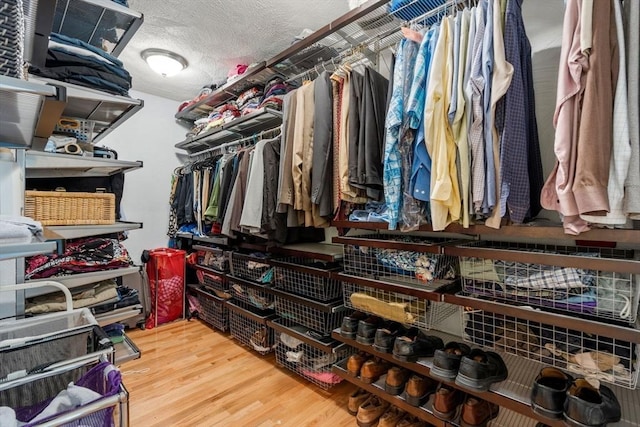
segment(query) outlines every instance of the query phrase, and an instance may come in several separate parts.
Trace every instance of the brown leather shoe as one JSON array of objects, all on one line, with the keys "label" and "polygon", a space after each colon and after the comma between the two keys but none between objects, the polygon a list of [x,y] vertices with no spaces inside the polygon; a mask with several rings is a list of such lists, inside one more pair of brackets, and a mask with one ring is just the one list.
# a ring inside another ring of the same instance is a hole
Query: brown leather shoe
[{"label": "brown leather shoe", "polygon": [[425,422],[414,416],[409,414],[408,414],[396,424],[396,427],[424,427],[428,425]]},{"label": "brown leather shoe", "polygon": [[371,359],[364,362],[361,368],[360,373],[360,379],[365,383],[371,383],[375,382],[378,378],[388,370],[389,366],[385,361],[381,360],[375,360]]},{"label": "brown leather shoe", "polygon": [[438,384],[436,381],[430,378],[425,378],[414,374],[409,379],[405,388],[406,396],[406,400],[410,405],[418,407],[425,403],[429,395],[435,392]]},{"label": "brown leather shoe", "polygon": [[388,410],[380,417],[378,427],[396,427],[398,422],[404,417],[405,417],[406,413],[398,408],[394,406],[390,406]]},{"label": "brown leather shoe", "polygon": [[374,395],[373,395],[363,403],[359,408],[356,416],[356,420],[359,427],[372,427],[376,425],[379,419],[389,406],[389,403]]},{"label": "brown leather shoe", "polygon": [[499,414],[499,407],[495,404],[486,401],[476,397],[468,397],[462,408],[461,423],[459,424],[463,427],[486,427],[488,422]]},{"label": "brown leather shoe", "polygon": [[388,370],[387,375],[385,381],[385,391],[392,395],[397,395],[401,394],[409,377],[410,373],[407,369],[394,366]]},{"label": "brown leather shoe", "polygon": [[347,366],[346,367],[349,374],[353,376],[359,376],[361,368],[365,361],[367,360],[368,356],[361,353],[357,353],[359,354],[354,354],[350,356],[347,362]]},{"label": "brown leather shoe", "polygon": [[363,403],[372,395],[364,389],[359,388],[349,396],[348,402],[347,409],[349,413],[354,416],[356,415],[358,410],[362,403]]},{"label": "brown leather shoe", "polygon": [[435,394],[435,398],[433,404],[433,415],[443,420],[452,420],[458,417],[460,409],[464,399],[464,393],[461,391],[443,384],[440,384]]}]

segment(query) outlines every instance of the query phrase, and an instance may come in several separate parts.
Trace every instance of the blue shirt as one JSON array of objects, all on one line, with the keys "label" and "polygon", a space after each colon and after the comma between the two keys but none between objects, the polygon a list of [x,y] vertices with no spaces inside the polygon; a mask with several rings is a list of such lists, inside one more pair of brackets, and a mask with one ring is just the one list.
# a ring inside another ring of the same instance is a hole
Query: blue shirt
[{"label": "blue shirt", "polygon": [[402,173],[401,160],[399,148],[399,132],[402,121],[403,112],[404,50],[404,45],[409,42],[403,38],[398,44],[395,65],[393,72],[393,87],[386,118],[386,122],[385,149],[383,163],[383,179],[385,199],[387,210],[390,230],[395,230],[398,222],[401,199],[401,191]]},{"label": "blue shirt", "polygon": [[494,124],[491,118],[491,99],[493,64],[494,60],[493,53],[493,4],[487,0],[483,0],[483,6],[486,10],[486,23],[482,51],[482,72],[484,79],[484,141],[486,169],[485,190],[485,194],[482,206],[482,214],[490,215],[492,210],[496,203],[496,187],[495,164],[493,154],[493,128]]},{"label": "blue shirt", "polygon": [[419,122],[414,148],[411,176],[409,192],[415,199],[428,202],[430,198],[431,176],[431,159],[427,150],[424,138],[424,108],[426,96],[426,87],[429,80],[429,74],[432,57],[438,37],[440,28],[439,26],[434,26],[425,34],[416,60],[414,76],[409,104],[414,110],[409,112],[410,117],[417,115]]}]

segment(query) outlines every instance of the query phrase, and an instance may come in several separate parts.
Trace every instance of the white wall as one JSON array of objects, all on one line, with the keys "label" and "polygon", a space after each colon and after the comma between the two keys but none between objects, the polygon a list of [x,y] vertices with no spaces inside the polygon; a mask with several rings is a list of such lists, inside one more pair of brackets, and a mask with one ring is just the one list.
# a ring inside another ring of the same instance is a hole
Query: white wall
[{"label": "white wall", "polygon": [[168,238],[166,234],[168,225],[169,211],[168,201],[169,197],[171,173],[180,163],[176,155],[177,149],[173,146],[184,139],[187,129],[175,122],[174,118],[179,102],[132,90],[130,96],[144,100],[144,107],[132,117],[98,143],[116,150],[120,160],[141,160],[144,164],[143,168],[126,174],[122,208],[127,220],[143,222],[143,229],[129,232],[129,237],[124,243],[134,261],[138,264],[142,250],[166,246]]}]

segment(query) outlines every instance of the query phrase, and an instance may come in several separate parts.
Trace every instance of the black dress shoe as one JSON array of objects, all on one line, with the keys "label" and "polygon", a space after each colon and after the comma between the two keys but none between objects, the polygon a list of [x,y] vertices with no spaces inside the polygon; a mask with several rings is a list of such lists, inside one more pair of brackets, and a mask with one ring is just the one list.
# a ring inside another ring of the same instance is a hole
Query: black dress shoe
[{"label": "black dress shoe", "polygon": [[433,336],[429,336],[416,328],[411,328],[406,334],[397,337],[394,342],[393,353],[393,357],[398,360],[406,362],[416,362],[418,358],[425,357],[429,357],[433,356],[435,351],[444,347],[443,339]]},{"label": "black dress shoe", "polygon": [[393,348],[394,342],[397,336],[406,332],[406,330],[400,323],[394,322],[386,322],[384,325],[376,330],[373,346],[377,351],[387,353],[391,353]]},{"label": "black dress shoe", "polygon": [[361,312],[357,312],[357,311],[348,316],[344,316],[342,322],[340,330],[340,335],[346,338],[355,339],[359,321],[364,319],[368,316]]},{"label": "black dress shoe", "polygon": [[557,368],[551,367],[546,367],[541,370],[533,385],[531,395],[531,406],[534,412],[549,418],[561,420],[567,391],[574,379]]},{"label": "black dress shoe", "polygon": [[492,383],[503,381],[507,378],[508,374],[507,368],[503,360],[497,353],[491,352],[485,352],[479,349],[473,349],[470,354],[462,357],[458,374],[455,380],[456,384],[479,391],[487,391]]},{"label": "black dress shoe", "polygon": [[434,356],[433,365],[430,371],[431,376],[438,379],[453,380],[457,375],[462,357],[469,354],[471,350],[469,346],[463,343],[455,342],[450,342],[442,349],[435,350]]},{"label": "black dress shoe", "polygon": [[376,330],[380,327],[383,321],[380,317],[372,316],[358,322],[357,332],[356,337],[356,341],[362,344],[371,345],[374,341]]},{"label": "black dress shoe", "polygon": [[577,427],[598,427],[605,426],[609,423],[618,422],[621,417],[621,408],[617,399],[612,390],[604,386],[596,389],[586,379],[578,379],[572,384],[567,393],[564,409],[565,424]]}]

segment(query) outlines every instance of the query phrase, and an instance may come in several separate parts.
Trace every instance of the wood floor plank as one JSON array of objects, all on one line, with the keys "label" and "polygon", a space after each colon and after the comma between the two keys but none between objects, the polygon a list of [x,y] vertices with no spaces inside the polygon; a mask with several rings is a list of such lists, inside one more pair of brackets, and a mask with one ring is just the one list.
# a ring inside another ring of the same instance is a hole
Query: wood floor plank
[{"label": "wood floor plank", "polygon": [[176,322],[148,330],[127,332],[142,352],[142,357],[121,366],[125,384],[130,393],[130,420],[133,427],[201,426],[263,427],[288,426],[294,427],[356,426],[354,418],[346,410],[347,399],[354,387],[345,382],[328,391],[322,390],[293,373],[277,366],[273,355],[264,357],[242,346],[227,335],[213,330],[197,320]]}]

